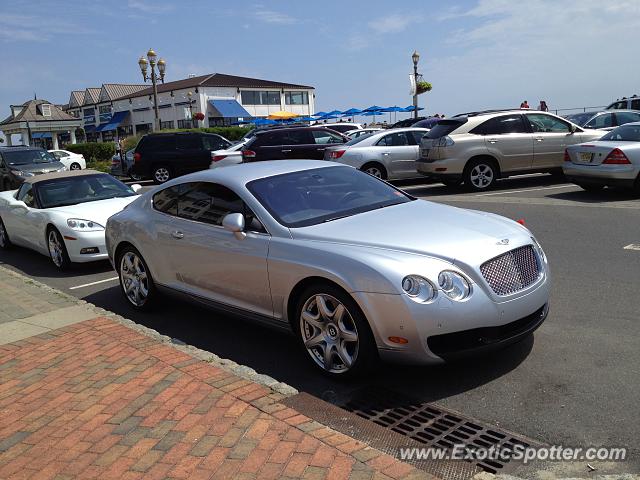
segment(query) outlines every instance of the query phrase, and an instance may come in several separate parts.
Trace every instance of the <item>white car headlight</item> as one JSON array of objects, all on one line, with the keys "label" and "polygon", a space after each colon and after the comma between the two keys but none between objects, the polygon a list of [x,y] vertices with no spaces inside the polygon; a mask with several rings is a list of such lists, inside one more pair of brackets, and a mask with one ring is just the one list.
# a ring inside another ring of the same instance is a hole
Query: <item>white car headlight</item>
[{"label": "white car headlight", "polygon": [[407,275],[402,282],[402,288],[405,292],[412,300],[423,303],[433,300],[436,296],[437,290],[430,281],[423,277],[416,275]]},{"label": "white car headlight", "polygon": [[532,236],[531,235],[531,239],[533,243],[534,247],[541,259],[545,262],[547,261],[546,256],[541,246],[536,239]]},{"label": "white car headlight", "polygon": [[103,231],[104,227],[97,223],[90,220],[72,218],[67,220],[68,227],[76,231],[84,232],[88,232]]},{"label": "white car headlight", "polygon": [[445,270],[440,273],[438,277],[438,282],[441,289],[451,300],[460,301],[468,297],[471,291],[471,287],[468,281],[461,275],[452,271]]},{"label": "white car headlight", "polygon": [[17,176],[22,177],[30,177],[35,175],[33,173],[19,170],[11,170],[12,173]]}]

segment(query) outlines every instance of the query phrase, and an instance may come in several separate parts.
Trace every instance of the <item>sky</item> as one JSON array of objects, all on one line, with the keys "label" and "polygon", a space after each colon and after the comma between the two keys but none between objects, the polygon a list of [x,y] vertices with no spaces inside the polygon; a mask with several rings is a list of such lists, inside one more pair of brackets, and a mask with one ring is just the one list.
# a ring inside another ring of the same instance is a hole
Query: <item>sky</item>
[{"label": "sky", "polygon": [[167,81],[181,79],[191,74],[222,73],[311,85],[316,88],[316,110],[345,110],[352,107],[410,105],[409,75],[412,71],[411,55],[415,49],[420,54],[419,71],[434,89],[418,98],[428,114],[441,113],[451,114],[481,109],[518,107],[526,98],[533,107],[543,98],[551,109],[606,105],[617,98],[640,93],[640,63],[636,60],[640,0],[476,0],[443,2],[432,0],[325,0],[318,2],[279,0],[258,2],[246,0],[221,1],[113,0],[106,2],[87,0],[0,0],[0,117],[9,116],[9,104],[19,104],[35,96],[56,103],[68,103],[70,92],[109,83],[142,83],[137,59],[151,47],[167,62]]}]

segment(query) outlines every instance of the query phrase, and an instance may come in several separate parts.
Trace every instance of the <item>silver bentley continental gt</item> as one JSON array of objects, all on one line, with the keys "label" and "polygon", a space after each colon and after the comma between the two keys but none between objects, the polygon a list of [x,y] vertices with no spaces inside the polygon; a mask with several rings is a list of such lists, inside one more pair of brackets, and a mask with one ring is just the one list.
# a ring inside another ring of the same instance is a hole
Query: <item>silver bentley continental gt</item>
[{"label": "silver bentley continental gt", "polygon": [[182,176],[146,193],[109,219],[106,226],[107,247],[127,302],[135,309],[148,309],[158,301],[162,291],[175,292],[217,308],[292,330],[311,363],[332,376],[342,377],[360,373],[375,364],[376,358],[422,364],[439,363],[465,354],[517,342],[533,332],[547,317],[550,279],[546,256],[530,231],[514,221],[492,214],[472,211],[419,200],[381,180],[351,167],[323,161],[295,160],[243,164]]}]

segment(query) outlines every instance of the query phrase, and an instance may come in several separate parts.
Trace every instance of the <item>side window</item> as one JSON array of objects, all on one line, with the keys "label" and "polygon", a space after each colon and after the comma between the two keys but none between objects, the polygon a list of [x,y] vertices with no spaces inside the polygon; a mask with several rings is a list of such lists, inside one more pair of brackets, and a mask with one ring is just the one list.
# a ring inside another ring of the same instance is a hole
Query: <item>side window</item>
[{"label": "side window", "polygon": [[630,110],[631,109],[636,110],[640,110],[640,99],[633,99],[635,100],[631,100]]},{"label": "side window", "polygon": [[175,149],[175,137],[171,136],[157,136],[159,137],[148,136],[141,146],[143,148],[140,150],[152,151],[156,152],[167,151],[171,151]]},{"label": "side window", "polygon": [[176,135],[176,150],[199,150],[203,148],[200,142],[200,136],[196,135]]},{"label": "side window", "polygon": [[419,145],[422,138],[427,132],[425,131],[410,131],[410,133],[413,138],[415,142],[415,144]]},{"label": "side window", "polygon": [[380,139],[376,145],[381,146],[404,146],[409,145],[409,141],[404,132],[397,132],[385,136]]},{"label": "side window", "polygon": [[178,200],[180,192],[183,186],[189,184],[185,184],[181,185],[178,185],[164,189],[157,193],[153,197],[153,208],[158,211],[171,215],[177,216],[178,212]]},{"label": "side window", "polygon": [[304,145],[313,143],[313,139],[309,134],[307,130],[290,130],[292,131],[281,132],[284,133],[283,145]]},{"label": "side window", "polygon": [[497,135],[513,133],[528,133],[522,121],[522,116],[517,114],[515,115],[506,115],[492,118],[488,120],[471,130],[471,133],[482,135]]},{"label": "side window", "polygon": [[617,125],[623,125],[627,123],[640,121],[640,114],[636,113],[628,112],[616,112],[615,114],[617,121]]},{"label": "side window", "polygon": [[570,133],[570,128],[569,124],[549,115],[539,114],[527,114],[526,117],[530,123],[534,133]]},{"label": "side window", "polygon": [[35,208],[35,199],[33,193],[32,185],[29,183],[23,184],[18,193],[17,200],[23,201],[27,206],[31,208]]},{"label": "side window", "polygon": [[585,124],[585,127],[597,129],[602,128],[613,127],[613,113],[606,113],[604,114],[598,115]]},{"label": "side window", "polygon": [[216,135],[207,135],[202,137],[203,145],[205,150],[212,150],[210,151],[226,149],[231,146],[228,142],[226,142],[223,138]]},{"label": "side window", "polygon": [[283,132],[277,131],[273,131],[259,135],[256,141],[256,146],[274,146],[283,145],[285,140],[285,136]]},{"label": "side window", "polygon": [[626,109],[627,107],[627,102],[625,101],[620,101],[612,104],[608,109]]},{"label": "side window", "polygon": [[313,130],[312,133],[314,140],[316,144],[329,144],[344,143],[344,140],[339,136],[331,132],[324,130]]}]

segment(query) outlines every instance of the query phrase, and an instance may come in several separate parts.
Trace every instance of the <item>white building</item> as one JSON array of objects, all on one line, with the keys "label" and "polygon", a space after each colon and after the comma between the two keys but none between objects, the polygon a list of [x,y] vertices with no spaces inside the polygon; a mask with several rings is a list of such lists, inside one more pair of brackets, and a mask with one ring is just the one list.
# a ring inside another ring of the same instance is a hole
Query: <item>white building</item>
[{"label": "white building", "polygon": [[[182,128],[193,128],[192,116],[197,113],[204,113],[204,120],[199,122],[196,126],[207,127],[227,125],[254,117],[264,118],[277,111],[284,110],[302,115],[311,115],[315,112],[314,103],[314,87],[215,73],[198,76],[157,85],[158,97],[158,109],[161,129]],[[89,88],[84,91],[71,92],[67,113],[83,120],[83,126],[88,140],[110,140],[114,138],[152,132],[155,118],[152,86],[146,85],[103,84],[102,88]]]}]

